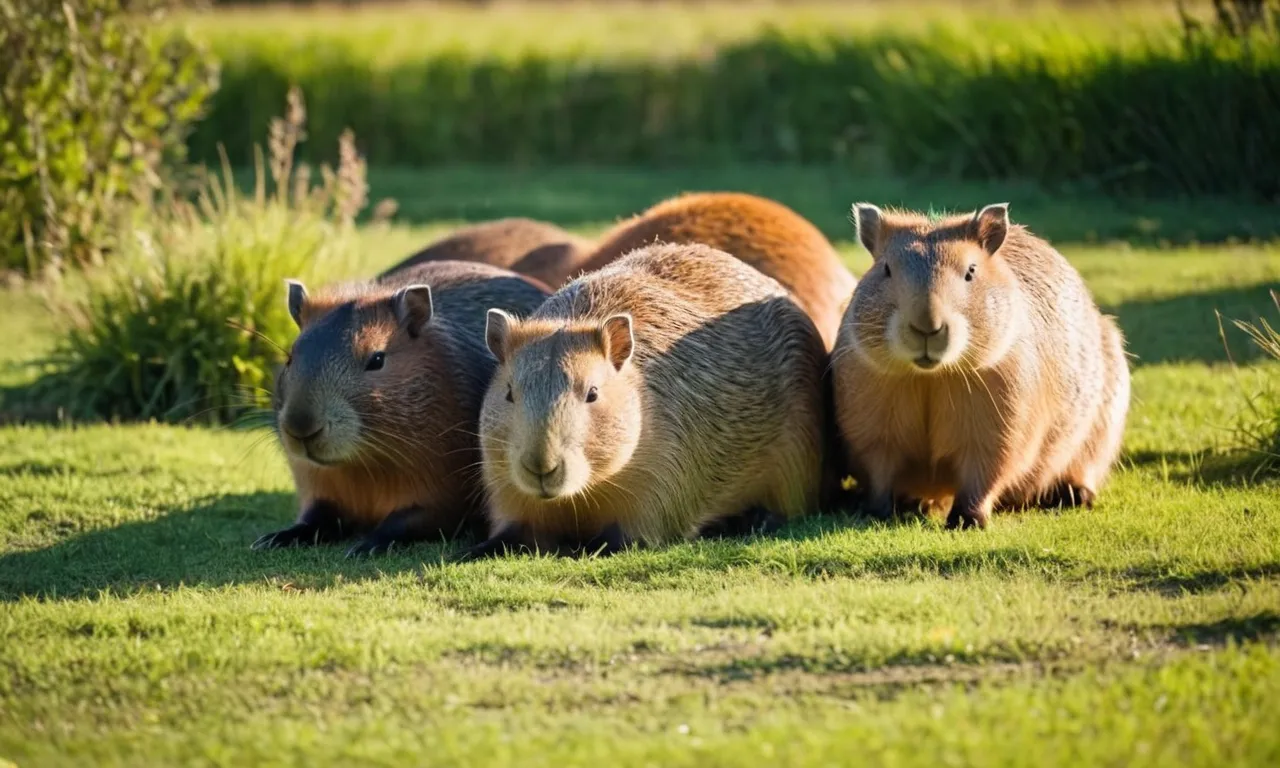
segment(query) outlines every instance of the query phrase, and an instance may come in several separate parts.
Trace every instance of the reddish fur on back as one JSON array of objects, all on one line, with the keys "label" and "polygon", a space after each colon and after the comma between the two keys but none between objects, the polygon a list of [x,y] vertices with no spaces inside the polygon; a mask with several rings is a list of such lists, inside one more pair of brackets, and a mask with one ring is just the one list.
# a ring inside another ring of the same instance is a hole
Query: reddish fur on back
[{"label": "reddish fur on back", "polygon": [[621,222],[603,236],[583,267],[588,270],[598,269],[632,250],[656,243],[685,244],[700,243],[731,254],[779,282],[815,322],[828,350],[833,345],[844,309],[856,285],[856,280],[843,263],[832,245],[813,224],[789,208],[772,200],[744,193],[707,192],[686,194],[663,201],[631,219]]},{"label": "reddish fur on back", "polygon": [[591,250],[591,243],[552,224],[531,219],[513,217],[479,223],[461,228],[412,255],[383,273],[383,279],[420,264],[444,260],[478,262],[510,270],[534,278],[552,290],[558,288],[580,271]]}]

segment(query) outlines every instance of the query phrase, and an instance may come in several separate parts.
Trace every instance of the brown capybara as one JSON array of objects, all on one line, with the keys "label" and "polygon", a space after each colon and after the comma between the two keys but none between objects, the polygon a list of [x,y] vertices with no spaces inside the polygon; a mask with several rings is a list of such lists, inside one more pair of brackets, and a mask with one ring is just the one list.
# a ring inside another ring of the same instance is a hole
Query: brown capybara
[{"label": "brown capybara", "polygon": [[1091,505],[1119,452],[1129,401],[1130,383],[1122,336],[1112,319],[1101,314],[1079,274],[1056,249],[1008,219],[1007,204],[990,205],[975,213],[939,218],[901,211],[886,212],[862,202],[852,210],[860,239],[875,261],[862,279],[847,310],[833,357],[837,416],[856,478],[867,488],[873,512],[889,515],[896,500],[951,501],[947,527],[985,527],[995,506]]},{"label": "brown capybara", "polygon": [[733,255],[779,282],[812,318],[829,350],[834,342],[844,310],[857,282],[829,241],[812,223],[781,203],[747,193],[705,192],[681,195],[662,202],[606,232],[582,266],[588,271],[600,268],[635,249],[656,243],[684,244],[701,243]]},{"label": "brown capybara", "polygon": [[553,290],[561,286],[579,271],[591,250],[590,242],[551,224],[526,218],[511,217],[466,226],[437,241],[385,271],[379,279],[391,277],[400,271],[425,263],[443,260],[477,262],[511,270],[537,279]]},{"label": "brown capybara", "polygon": [[477,423],[482,400],[496,363],[485,346],[486,310],[495,306],[520,315],[533,311],[549,294],[529,278],[485,264],[438,260],[404,270],[381,282],[337,286],[310,296],[300,282],[288,282],[288,307],[301,331],[276,379],[273,400],[277,431],[295,479],[300,507],[296,525],[261,537],[253,546],[258,549],[336,541],[358,533],[365,536],[349,550],[348,555],[380,553],[395,544],[483,528]]},{"label": "brown capybara", "polygon": [[788,518],[816,507],[823,464],[824,401],[821,381],[827,355],[813,322],[778,283],[726,253],[701,245],[660,245],[640,249],[563,287],[525,321],[498,310],[490,311],[486,341],[499,362],[479,419],[488,500],[491,539],[468,552],[463,558],[494,555],[506,549],[613,552],[632,543],[654,545],[691,537],[715,522],[754,510]]}]

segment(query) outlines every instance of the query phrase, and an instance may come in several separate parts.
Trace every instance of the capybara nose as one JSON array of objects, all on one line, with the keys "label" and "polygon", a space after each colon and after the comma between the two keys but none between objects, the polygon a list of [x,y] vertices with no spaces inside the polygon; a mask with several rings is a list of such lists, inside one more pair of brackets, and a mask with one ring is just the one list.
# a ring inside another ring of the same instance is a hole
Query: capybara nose
[{"label": "capybara nose", "polygon": [[325,428],[313,414],[304,412],[288,412],[282,422],[283,431],[300,442],[306,442],[320,434]]},{"label": "capybara nose", "polygon": [[938,324],[930,330],[923,328],[915,323],[910,323],[909,326],[912,331],[922,337],[929,338],[937,335],[945,329],[945,324],[941,323]]},{"label": "capybara nose", "polygon": [[523,467],[532,476],[541,480],[546,480],[551,478],[560,468],[560,462],[543,460],[537,461],[526,459],[522,462]]},{"label": "capybara nose", "polygon": [[559,455],[551,456],[545,454],[526,454],[521,460],[521,466],[530,477],[534,479],[541,495],[545,498],[550,498],[558,494],[563,484],[565,475],[563,457]]}]

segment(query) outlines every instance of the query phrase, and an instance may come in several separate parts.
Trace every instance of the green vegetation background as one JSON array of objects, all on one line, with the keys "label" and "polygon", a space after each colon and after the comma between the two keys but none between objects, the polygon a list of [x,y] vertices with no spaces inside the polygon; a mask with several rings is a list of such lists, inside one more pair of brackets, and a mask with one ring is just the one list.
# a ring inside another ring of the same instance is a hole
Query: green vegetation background
[{"label": "green vegetation background", "polygon": [[[219,143],[237,164],[245,164],[292,83],[302,87],[309,102],[312,146],[331,147],[344,127],[354,129],[372,165],[430,166],[445,163],[598,164],[823,163],[852,172],[890,172],[929,177],[1031,180],[1125,193],[1225,194],[1274,200],[1280,192],[1280,32],[1237,40],[1189,32],[1179,20],[1176,2],[1071,5],[987,2],[967,11],[957,3],[669,3],[657,14],[645,3],[540,3],[487,6],[324,8],[301,15],[285,10],[224,11],[184,22],[222,61],[222,85],[190,143],[193,158],[216,162]],[[1207,3],[1190,3],[1207,30],[1212,15]]]}]

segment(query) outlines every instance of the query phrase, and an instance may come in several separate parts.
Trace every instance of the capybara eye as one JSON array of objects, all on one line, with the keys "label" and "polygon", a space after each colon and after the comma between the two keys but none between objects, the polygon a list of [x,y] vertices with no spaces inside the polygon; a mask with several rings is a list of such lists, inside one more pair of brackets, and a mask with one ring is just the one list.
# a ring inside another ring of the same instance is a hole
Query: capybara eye
[{"label": "capybara eye", "polygon": [[965,275],[965,281],[973,281],[976,269],[976,265],[970,264]]},{"label": "capybara eye", "polygon": [[884,272],[886,277],[891,277],[891,271],[889,265],[885,262],[884,268]]},{"label": "capybara eye", "polygon": [[596,387],[593,386],[589,388],[586,394],[586,398],[585,399],[587,403],[591,403],[595,402],[598,398],[598,391]]},{"label": "capybara eye", "polygon": [[506,398],[507,402],[514,402],[513,394],[511,385],[509,384],[507,389]]},{"label": "capybara eye", "polygon": [[366,365],[366,371],[376,371],[382,369],[385,363],[385,353],[380,351],[373,354],[369,359]]}]

